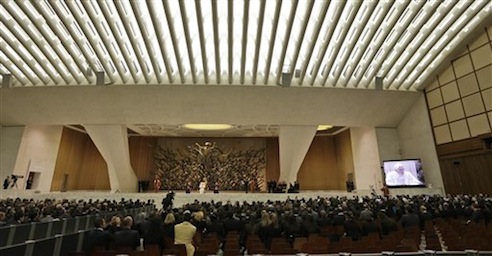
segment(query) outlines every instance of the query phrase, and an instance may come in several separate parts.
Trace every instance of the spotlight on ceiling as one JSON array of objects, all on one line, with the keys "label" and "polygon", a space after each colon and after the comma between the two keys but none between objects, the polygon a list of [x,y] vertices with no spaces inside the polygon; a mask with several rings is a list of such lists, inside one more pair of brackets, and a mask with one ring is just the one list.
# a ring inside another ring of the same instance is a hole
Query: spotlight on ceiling
[{"label": "spotlight on ceiling", "polygon": [[318,125],[317,131],[324,131],[332,128],[334,126],[330,125]]},{"label": "spotlight on ceiling", "polygon": [[224,130],[231,129],[232,127],[232,125],[226,124],[184,124],[183,127],[188,129],[197,130],[204,130],[208,131],[219,130]]}]

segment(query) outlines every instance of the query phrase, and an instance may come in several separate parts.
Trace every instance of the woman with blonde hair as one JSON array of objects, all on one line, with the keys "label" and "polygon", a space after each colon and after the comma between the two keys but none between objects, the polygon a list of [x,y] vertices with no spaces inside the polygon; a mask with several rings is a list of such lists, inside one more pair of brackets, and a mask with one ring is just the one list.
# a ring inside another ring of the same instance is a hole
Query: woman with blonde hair
[{"label": "woman with blonde hair", "polygon": [[258,235],[260,239],[265,245],[268,249],[269,247],[269,241],[268,241],[270,230],[272,227],[272,221],[269,213],[265,210],[264,209],[261,213],[261,217],[259,223]]},{"label": "woman with blonde hair", "polygon": [[166,216],[163,223],[162,228],[163,234],[166,241],[174,241],[174,227],[176,223],[176,220],[174,215],[172,212],[168,212]]}]

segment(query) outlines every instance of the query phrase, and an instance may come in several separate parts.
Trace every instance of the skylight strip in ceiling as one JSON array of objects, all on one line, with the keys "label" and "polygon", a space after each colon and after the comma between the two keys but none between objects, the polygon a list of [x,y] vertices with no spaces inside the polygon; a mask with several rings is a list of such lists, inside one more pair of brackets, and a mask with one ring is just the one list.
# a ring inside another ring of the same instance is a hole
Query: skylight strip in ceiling
[{"label": "skylight strip in ceiling", "polygon": [[300,75],[298,81],[298,85],[301,86],[308,70],[308,66],[311,60],[315,48],[319,38],[321,29],[322,29],[331,1],[316,1],[314,5],[313,11],[316,12],[311,18],[313,21],[309,23],[314,25],[309,29],[308,35],[310,35],[309,44],[304,44],[302,49],[301,47],[299,64],[297,65],[300,71]]},{"label": "skylight strip in ceiling", "polygon": [[285,32],[284,33],[283,37],[277,45],[282,47],[276,49],[279,49],[277,57],[276,58],[274,54],[274,63],[277,63],[277,66],[275,82],[277,85],[281,85],[281,79],[284,69],[288,71],[293,63],[288,63],[284,62],[288,48],[295,18],[296,13],[297,11],[298,1],[293,2],[288,2],[285,6],[285,12],[289,12],[288,19],[283,22],[279,23],[280,30]]},{"label": "skylight strip in ceiling", "polygon": [[[247,48],[248,44],[253,45],[248,35],[249,23],[250,0],[245,0],[244,5],[242,19],[243,26],[242,27],[242,33],[240,42],[242,42],[241,48],[240,67],[240,84],[244,84],[245,80],[246,66],[247,61],[246,58]],[[239,24],[238,29],[240,26]]]},{"label": "skylight strip in ceiling", "polygon": [[385,43],[386,37],[387,39],[394,27],[397,23],[399,18],[408,6],[410,2],[396,2],[390,9],[388,13],[381,15],[386,15],[383,22],[372,41],[372,52],[368,56],[366,60],[366,65],[361,69],[361,73],[357,79],[356,84],[364,88],[373,88],[374,86],[373,80],[375,75],[379,70],[378,63],[382,61],[384,53],[390,50]]},{"label": "skylight strip in ceiling", "polygon": [[342,44],[345,50],[340,52],[337,57],[337,62],[340,63],[341,67],[334,71],[333,80],[332,82],[334,86],[339,87],[345,87],[347,83],[339,83],[339,79],[343,72],[348,73],[347,71],[350,67],[356,65],[348,58],[356,49],[357,51],[356,45],[359,41],[361,35],[365,27],[369,20],[371,14],[374,10],[376,6],[377,2],[375,1],[364,1],[358,10],[355,18],[352,23],[352,25],[348,31],[344,41]]},{"label": "skylight strip in ceiling", "polygon": [[344,61],[343,55],[347,54],[349,50],[346,48],[350,45],[344,44],[347,43],[350,29],[354,26],[354,21],[362,3],[361,1],[354,1],[348,3],[345,7],[334,34],[334,41],[332,38],[332,42],[329,56],[325,63],[327,64],[325,69],[321,76],[322,82],[321,81],[322,86],[326,86],[328,80],[329,85],[334,87],[338,85],[335,84],[335,74],[342,71],[343,67],[342,66],[346,65],[346,58]]},{"label": "skylight strip in ceiling", "polygon": [[87,1],[83,1],[84,8],[85,8],[94,25],[96,30],[100,37],[105,38],[105,40],[102,40],[98,43],[103,43],[109,55],[107,59],[111,58],[113,63],[116,67],[119,77],[123,83],[127,83],[131,76],[127,70],[126,65],[117,59],[124,57],[119,48],[120,47],[116,47],[117,43],[111,30],[104,17],[104,13],[96,2]]},{"label": "skylight strip in ceiling", "polygon": [[3,51],[0,51],[0,65],[5,68],[8,64],[8,72],[4,72],[2,68],[2,76],[7,75],[12,75],[13,78],[16,78],[11,80],[12,82],[11,86],[14,87],[18,85],[18,84],[23,85],[29,84],[29,80],[23,72],[18,66],[11,62],[11,61],[6,55]]},{"label": "skylight strip in ceiling", "polygon": [[[86,59],[91,71],[87,70],[84,71],[88,73],[97,72],[103,72],[102,66],[97,63],[99,62],[94,53],[92,53],[94,50],[90,48],[90,44],[88,44],[87,38],[82,34],[79,28],[77,22],[73,19],[74,15],[70,11],[63,1],[54,1],[50,3],[57,15],[61,20],[65,26],[69,33],[74,43],[78,47],[71,47],[72,51],[80,51],[82,56]],[[92,82],[95,82],[95,79],[92,79]],[[75,56],[80,56],[79,54]]]},{"label": "skylight strip in ceiling", "polygon": [[431,18],[433,14],[440,5],[440,2],[436,1],[426,1],[424,6],[421,9],[421,10],[412,22],[413,30],[408,30],[413,32],[409,39],[410,42],[405,42],[405,46],[403,51],[401,55],[396,59],[396,62],[391,64],[391,72],[384,76],[384,83],[388,85],[393,89],[397,89],[393,83],[398,75],[418,49],[419,45],[415,42],[421,42],[425,39],[424,32],[426,36],[429,31],[422,31],[421,29],[426,22]]},{"label": "skylight strip in ceiling", "polygon": [[[32,64],[30,69],[33,73],[32,74],[41,80],[42,83],[47,84],[50,82],[50,78],[43,69],[38,62],[32,55],[31,53],[24,48],[20,47],[20,43],[12,33],[8,30],[2,30],[0,33],[2,40],[0,41],[0,45],[3,45],[2,50],[6,52],[7,56],[11,59],[15,59],[24,63],[28,63]],[[18,33],[23,30],[18,26],[13,27],[17,27],[16,32]],[[32,46],[35,47],[34,42],[30,41]],[[19,49],[17,51],[14,49]],[[30,73],[29,71],[26,73]],[[13,20],[10,21],[13,22]]]},{"label": "skylight strip in ceiling", "polygon": [[[48,74],[45,69],[54,69],[52,65],[41,51],[38,44],[42,46],[48,44],[36,29],[29,18],[23,15],[19,17],[17,15],[23,13],[21,8],[14,4],[9,5],[2,6],[0,14],[6,25],[10,26],[14,28],[12,31],[8,30],[2,31],[2,36],[13,49],[18,49],[17,54],[28,63],[33,63],[33,70],[39,77],[43,84],[57,83],[61,81],[61,77],[55,74]],[[23,44],[30,46],[28,47],[22,47]],[[37,38],[38,42],[33,41]]]},{"label": "skylight strip in ceiling", "polygon": [[[198,44],[196,43],[198,39],[195,37],[195,40],[192,40],[190,29],[194,35],[198,34],[197,33],[196,27],[193,25],[197,22],[190,22],[190,18],[197,15],[194,11],[192,16],[187,13],[192,11],[190,10],[194,10],[194,6],[190,4],[188,9],[186,6],[184,0],[179,0],[179,7],[181,16],[181,20],[184,33],[184,37],[186,41],[190,71],[192,77],[192,81],[195,85],[197,82],[197,71],[196,64],[201,62],[196,60],[202,56],[198,53],[194,53],[194,49],[198,50]],[[179,22],[175,23],[179,25]],[[189,11],[186,10],[189,9]]]},{"label": "skylight strip in ceiling", "polygon": [[[385,39],[382,43],[380,51],[375,55],[373,56],[373,60],[370,65],[371,69],[366,71],[360,82],[367,88],[368,86],[372,88],[375,82],[374,77],[381,77],[384,72],[381,68],[388,55],[389,55],[404,32],[408,27],[412,19],[419,12],[414,12],[415,8],[420,8],[423,2],[411,1],[413,2],[402,2],[394,8],[394,10],[385,17],[385,24],[384,26],[389,28],[387,32],[380,35]],[[412,4],[416,4],[418,7],[412,7]],[[401,16],[405,19],[400,19]]]},{"label": "skylight strip in ceiling", "polygon": [[384,19],[384,15],[381,15],[381,13],[386,13],[392,7],[392,2],[384,1],[377,1],[377,5],[375,9],[371,14],[371,16],[367,22],[363,32],[355,47],[355,51],[351,52],[350,60],[352,64],[346,72],[346,77],[342,77],[341,83],[341,87],[355,87],[358,85],[354,81],[362,75],[362,66],[367,64],[369,62],[363,60],[364,53],[368,55],[368,52],[364,49],[371,49],[370,44],[376,33],[378,28],[382,23]]},{"label": "skylight strip in ceiling", "polygon": [[[85,69],[77,57],[75,60],[69,52],[70,48],[69,45],[73,43],[67,33],[63,33],[64,29],[59,29],[60,21],[55,14],[54,11],[48,3],[44,1],[34,1],[32,2],[41,13],[43,18],[43,22],[39,30],[43,33],[44,37],[51,39],[51,45],[54,49],[56,55],[51,56],[51,58],[55,58],[63,62],[64,66],[69,70],[65,71],[58,71],[67,83],[71,83],[64,78],[66,77],[70,79],[73,78],[77,84],[88,83],[87,77],[80,71]],[[62,66],[54,64],[55,67]],[[79,55],[73,54],[74,57]]]},{"label": "skylight strip in ceiling", "polygon": [[[410,88],[410,80],[408,79],[411,74],[416,74],[415,70],[417,66],[424,58],[428,59],[436,56],[434,54],[431,50],[433,46],[446,31],[451,25],[451,23],[446,23],[446,18],[450,16],[455,17],[459,16],[463,12],[465,7],[461,9],[453,8],[457,5],[448,5],[442,4],[438,9],[436,13],[431,17],[429,22],[425,26],[430,28],[426,36],[422,37],[423,42],[419,44],[418,50],[418,54],[414,54],[406,64],[406,68],[399,74],[395,80],[395,86],[398,90],[402,85],[406,88]],[[421,46],[426,45],[426,48]],[[427,57],[428,54],[431,57]]]},{"label": "skylight strip in ceiling", "polygon": [[[418,10],[420,10],[425,3],[424,1],[412,1],[405,9],[401,15],[395,16],[392,18],[397,20],[391,31],[386,38],[383,47],[385,48],[383,53],[376,59],[373,64],[374,70],[370,73],[369,73],[366,81],[361,80],[367,83],[371,83],[374,81],[374,77],[383,77],[383,82],[388,69],[389,64],[383,65],[389,62],[396,61],[396,56],[400,56],[403,52],[404,48],[398,46],[397,44],[405,33],[405,32],[410,33],[411,22],[418,14]],[[385,85],[384,83],[384,88],[388,88],[390,86],[387,82]],[[387,57],[393,52],[392,56]],[[405,43],[408,45],[409,42]]]},{"label": "skylight strip in ceiling", "polygon": [[167,27],[163,25],[163,22],[160,22],[159,17],[162,17],[162,13],[165,13],[161,1],[147,1],[147,5],[150,16],[153,26],[154,32],[156,36],[156,43],[159,45],[161,56],[156,57],[163,61],[165,68],[165,72],[167,76],[168,83],[174,83],[174,79],[171,61],[168,59],[169,53],[165,42],[167,38],[164,35],[164,28]]},{"label": "skylight strip in ceiling", "polygon": [[[249,40],[251,48],[254,46],[254,58],[252,64],[252,69],[251,73],[252,77],[251,82],[252,84],[256,84],[257,80],[259,55],[260,53],[260,48],[262,44],[262,34],[264,26],[263,26],[265,18],[266,0],[252,0],[252,5],[257,7],[252,9],[252,13],[259,8],[257,18],[252,20],[257,20],[256,24],[249,26],[253,32],[256,28],[256,35],[252,32],[250,33],[254,40]],[[251,43],[255,40],[255,44]],[[257,1],[261,1],[258,4]],[[256,5],[254,4],[256,1]]]},{"label": "skylight strip in ceiling", "polygon": [[347,1],[337,1],[332,3],[328,9],[327,19],[325,20],[326,26],[326,30],[321,30],[326,32],[322,33],[325,35],[322,42],[319,46],[314,49],[314,53],[315,59],[312,60],[312,67],[308,66],[308,70],[310,78],[309,84],[312,86],[314,85],[320,69],[325,62],[323,61],[336,27],[336,24],[341,16],[345,5]]},{"label": "skylight strip in ceiling", "polygon": [[[145,4],[145,2],[141,1],[136,2],[134,1],[117,1],[116,6],[119,14],[123,21],[123,25],[126,31],[127,36],[136,56],[137,57],[132,59],[132,63],[138,68],[140,68],[141,72],[140,76],[144,78],[147,84],[148,83],[155,80],[155,73],[153,67],[150,63],[150,56],[139,25],[140,22],[143,29],[144,25],[145,27],[144,21],[136,21],[140,16],[138,12],[139,7],[138,3]],[[143,11],[145,11],[146,7],[142,7]]]},{"label": "skylight strip in ceiling", "polygon": [[179,4],[173,3],[175,2],[163,1],[169,33],[175,55],[176,62],[181,81],[183,83],[188,82],[187,78],[190,74],[190,64],[189,60],[188,53],[185,36],[182,24],[181,12],[179,8]]},{"label": "skylight strip in ceiling", "polygon": [[[450,30],[455,36],[450,36],[450,40],[445,44],[441,48],[438,52],[437,56],[429,60],[430,64],[422,65],[420,69],[420,73],[411,78],[416,84],[409,89],[417,90],[421,90],[423,85],[422,82],[426,80],[431,73],[430,70],[435,68],[440,63],[449,58],[452,50],[463,42],[466,39],[468,30],[473,30],[492,13],[492,2],[488,1],[474,1],[472,5],[465,11],[465,14],[461,15],[460,18],[455,21]],[[426,69],[425,66],[431,67]]]},{"label": "skylight strip in ceiling", "polygon": [[202,58],[204,74],[204,79],[206,84],[211,83],[215,83],[212,81],[216,81],[217,77],[215,73],[216,65],[215,29],[214,24],[212,10],[212,3],[209,1],[195,1],[197,15],[200,17],[197,20],[200,39],[200,45],[202,53]]},{"label": "skylight strip in ceiling", "polygon": [[[58,56],[58,52],[55,52],[53,45],[61,45],[55,34],[49,29],[43,16],[39,14],[35,7],[34,7],[30,1],[19,1],[17,3],[21,9],[25,12],[30,20],[24,19],[21,20],[21,24],[29,34],[31,39],[36,40],[36,47],[30,47],[30,50],[43,68],[48,69],[48,74],[53,82],[57,84],[61,83],[63,78],[64,83],[68,84],[73,80],[68,69]],[[49,38],[52,44],[47,42],[46,38]]]},{"label": "skylight strip in ceiling", "polygon": [[[311,20],[311,16],[313,12],[314,5],[315,1],[309,1],[307,5],[302,5],[297,12],[297,16],[302,18],[302,24],[298,27],[294,27],[294,29],[298,29],[298,31],[295,31],[294,34],[299,34],[295,43],[289,46],[290,50],[288,50],[287,61],[290,65],[288,71],[293,77],[297,67],[301,65],[302,63],[298,65],[298,61],[300,52],[304,42],[306,47],[309,42],[305,42],[304,38],[307,34],[309,38],[313,32],[313,27],[317,21],[316,20],[316,16],[313,17],[313,20]],[[309,27],[307,26],[311,23],[312,25]],[[301,22],[296,22],[297,25]]]},{"label": "skylight strip in ceiling", "polygon": [[[263,82],[266,86],[268,83],[273,55],[273,52],[275,44],[275,39],[277,35],[277,30],[279,22],[282,5],[282,1],[277,0],[275,6],[275,11],[273,16],[267,16],[265,23],[269,27],[264,27],[267,34],[269,33],[268,41],[269,43],[269,47],[264,49],[268,49],[266,54],[261,56],[267,56],[266,61],[260,61],[261,63],[265,63],[263,75],[264,75]],[[270,10],[273,6],[271,5],[266,8]],[[274,1],[269,1],[270,4]]]},{"label": "skylight strip in ceiling", "polygon": [[141,60],[147,68],[147,75],[150,83],[155,83],[153,82],[161,83],[163,78],[164,66],[163,62],[161,58],[160,48],[157,43],[156,36],[154,29],[152,29],[153,25],[148,10],[148,2],[142,1],[130,1],[134,16],[139,29],[138,37],[137,41],[140,42],[140,47],[144,50],[144,54]]},{"label": "skylight strip in ceiling", "polygon": [[425,25],[421,29],[419,34],[414,38],[410,44],[411,49],[413,49],[414,53],[409,55],[409,60],[401,64],[405,66],[397,75],[394,80],[395,88],[399,89],[401,85],[405,82],[404,80],[407,75],[413,72],[413,68],[420,59],[424,57],[425,52],[429,50],[421,46],[427,41],[430,47],[430,42],[429,37],[432,37],[435,29],[438,25],[445,14],[450,12],[453,6],[453,5],[448,4],[441,2],[439,6],[431,15]]},{"label": "skylight strip in ceiling", "polygon": [[208,49],[206,47],[206,42],[204,30],[204,21],[202,9],[201,5],[199,1],[195,1],[196,21],[196,25],[198,32],[199,42],[200,46],[201,62],[197,62],[202,64],[202,68],[200,68],[197,64],[198,70],[202,70],[204,79],[204,83],[207,84],[209,83],[209,75],[208,58],[207,53]]},{"label": "skylight strip in ceiling", "polygon": [[138,68],[133,65],[132,62],[136,57],[133,47],[131,47],[129,39],[118,11],[113,1],[97,1],[98,5],[113,37],[116,47],[115,52],[117,55],[121,54],[120,61],[121,64],[119,66],[123,68],[125,76],[122,77],[122,81],[130,82],[130,76],[135,84],[141,79],[141,74]]},{"label": "skylight strip in ceiling", "polygon": [[[96,63],[100,64],[104,70],[100,70],[95,72],[100,72],[104,71],[107,78],[111,83],[122,80],[115,73],[116,70],[113,71],[109,63],[110,59],[105,48],[102,43],[101,37],[97,32],[91,20],[81,2],[71,1],[66,2],[68,8],[72,13],[76,21],[73,21],[76,29],[80,28],[79,36],[83,38],[85,42],[85,46],[97,60]],[[102,62],[99,60],[104,60]]]},{"label": "skylight strip in ceiling", "polygon": [[4,65],[4,66],[8,66],[13,65],[14,68],[10,69],[11,73],[25,86],[30,85],[38,85],[42,82],[29,65],[21,58],[17,52],[13,49],[4,41],[2,36],[0,39],[0,43],[3,47],[2,46],[3,51],[0,51],[0,63]]},{"label": "skylight strip in ceiling", "polygon": [[215,59],[215,67],[216,83],[219,84],[221,83],[221,59],[220,46],[219,41],[220,43],[219,24],[219,18],[217,2],[215,1],[211,1],[211,11],[212,15],[211,16],[213,27],[213,36]]},{"label": "skylight strip in ceiling", "polygon": [[49,2],[43,1],[32,1],[42,13],[45,20],[53,33],[60,42],[55,45],[55,50],[68,69],[72,77],[74,77],[78,84],[91,84],[95,79],[91,72],[87,72],[90,68],[87,59],[85,59],[78,46],[74,41],[64,23],[62,22]]},{"label": "skylight strip in ceiling", "polygon": [[[227,68],[228,66],[227,72],[228,76],[227,76],[229,85],[233,83],[234,66],[233,68],[234,60],[235,47],[236,49],[239,45],[234,43],[234,13],[234,6],[233,1],[227,1],[227,56]],[[236,43],[240,43],[238,42],[236,41]]]}]

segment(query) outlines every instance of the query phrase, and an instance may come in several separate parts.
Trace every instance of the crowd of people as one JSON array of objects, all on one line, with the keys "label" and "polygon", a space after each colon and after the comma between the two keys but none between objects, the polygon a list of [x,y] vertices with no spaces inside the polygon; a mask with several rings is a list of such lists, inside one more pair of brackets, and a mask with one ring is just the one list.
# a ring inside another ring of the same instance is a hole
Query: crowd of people
[{"label": "crowd of people", "polygon": [[[202,238],[212,235],[217,237],[223,244],[228,233],[233,232],[239,234],[239,244],[243,253],[246,249],[246,242],[249,236],[256,236],[262,241],[266,248],[270,247],[273,239],[278,237],[283,238],[292,243],[296,237],[307,237],[313,234],[320,234],[320,230],[327,226],[341,227],[343,234],[334,234],[327,238],[333,241],[338,241],[344,235],[355,241],[371,233],[376,233],[381,236],[390,235],[400,229],[415,227],[423,228],[426,222],[430,222],[435,218],[460,218],[470,222],[474,222],[489,225],[492,218],[492,199],[485,195],[436,196],[420,195],[421,196],[371,197],[358,197],[298,198],[290,198],[284,201],[249,202],[201,202],[197,200],[193,203],[174,208],[163,199],[164,206],[159,212],[155,212],[145,217],[145,221],[132,227],[144,240],[144,244],[158,244],[161,249],[165,249],[166,245],[165,241],[186,245],[189,255],[193,255],[197,245],[197,235]],[[117,238],[114,227],[119,222],[112,220],[105,230],[113,234],[114,244]],[[109,242],[103,246],[110,246]]]},{"label": "crowd of people", "polygon": [[139,208],[145,205],[155,204],[151,199],[146,202],[138,200],[125,200],[123,197],[120,201],[112,200],[95,200],[89,199],[88,201],[82,200],[71,200],[63,199],[59,200],[53,199],[36,200],[32,199],[10,198],[0,199],[0,226],[36,222],[54,221],[53,220],[106,212],[115,212],[127,209]]},{"label": "crowd of people", "polygon": [[[327,197],[305,198],[290,197],[284,201],[227,202],[201,202],[197,200],[190,204],[186,204],[181,207],[173,207],[172,201],[174,194],[171,190],[162,201],[163,207],[149,214],[144,212],[134,216],[120,216],[116,214],[108,220],[98,219],[95,224],[96,229],[90,232],[86,245],[86,251],[95,248],[109,248],[113,246],[126,246],[134,249],[140,245],[140,237],[145,245],[152,244],[158,245],[163,251],[170,244],[184,244],[190,256],[195,250],[197,235],[202,238],[213,234],[223,243],[228,233],[233,232],[239,234],[239,243],[242,251],[246,250],[246,242],[249,236],[257,236],[268,249],[273,239],[280,237],[292,243],[297,237],[307,237],[313,234],[318,234],[326,226],[339,227],[343,230],[342,234],[334,234],[327,238],[336,242],[344,235],[355,241],[371,233],[377,233],[382,237],[398,230],[413,227],[421,227],[436,218],[449,219],[457,219],[489,225],[492,219],[492,199],[487,195],[473,195],[441,196],[437,195],[401,196]],[[0,225],[38,221],[49,221],[57,218],[70,217],[101,212],[115,212],[126,209],[155,203],[120,199],[122,201],[96,200],[92,201],[58,200],[49,199],[38,201],[17,198],[0,200]],[[167,246],[165,241],[170,241]]]}]

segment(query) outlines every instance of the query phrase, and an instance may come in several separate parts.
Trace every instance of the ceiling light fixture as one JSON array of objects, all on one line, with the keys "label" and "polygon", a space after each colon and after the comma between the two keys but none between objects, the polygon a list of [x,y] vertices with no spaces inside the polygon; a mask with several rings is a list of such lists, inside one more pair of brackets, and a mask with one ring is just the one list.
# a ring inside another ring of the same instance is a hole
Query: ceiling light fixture
[{"label": "ceiling light fixture", "polygon": [[184,124],[183,127],[188,129],[197,130],[204,130],[208,131],[219,130],[224,130],[231,129],[232,127],[232,125],[226,124]]},{"label": "ceiling light fixture", "polygon": [[334,126],[330,125],[318,125],[317,131],[322,131],[330,129]]}]

